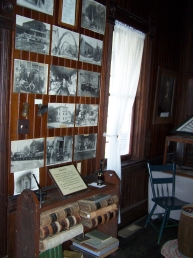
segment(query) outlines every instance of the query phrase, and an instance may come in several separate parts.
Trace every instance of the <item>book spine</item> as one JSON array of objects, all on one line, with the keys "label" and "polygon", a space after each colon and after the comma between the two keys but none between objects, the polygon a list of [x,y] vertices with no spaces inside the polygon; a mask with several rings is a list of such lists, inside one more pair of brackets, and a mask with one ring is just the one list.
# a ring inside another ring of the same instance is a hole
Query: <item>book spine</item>
[{"label": "book spine", "polygon": [[72,215],[79,213],[79,208],[80,210],[78,203],[73,203],[68,205],[67,205],[59,207],[60,208],[53,209],[51,210],[40,214],[40,227],[42,227],[50,224],[60,220],[69,216]]},{"label": "book spine", "polygon": [[77,236],[78,235],[83,233],[83,225],[81,224],[79,224],[70,229],[60,233],[54,236],[52,236],[43,240],[40,240],[39,243],[39,251],[45,251],[49,249],[53,248],[64,242],[69,240]]},{"label": "book spine", "polygon": [[80,211],[80,216],[82,217],[89,218],[91,219],[100,215],[102,215],[108,212],[109,211],[117,208],[117,204],[113,204],[111,205],[110,205],[106,207],[100,209],[89,213],[87,212]]},{"label": "book spine", "polygon": [[43,238],[49,237],[58,233],[66,230],[69,229],[74,226],[80,223],[81,222],[81,218],[79,214],[77,214],[73,216],[69,216],[63,219],[58,222],[57,221],[52,223],[51,224],[40,228],[40,239],[45,239]]},{"label": "book spine", "polygon": [[117,216],[118,216],[118,209],[114,209],[114,210],[109,211],[106,213],[102,215],[100,215],[96,217],[91,219],[89,218],[82,217],[81,221],[83,225],[91,229],[94,228],[100,224],[103,224]]},{"label": "book spine", "polygon": [[105,200],[102,200],[102,201],[91,204],[92,203],[83,203],[79,202],[80,211],[86,212],[90,212],[89,213],[103,208],[113,204],[118,203],[118,197],[115,195]]}]

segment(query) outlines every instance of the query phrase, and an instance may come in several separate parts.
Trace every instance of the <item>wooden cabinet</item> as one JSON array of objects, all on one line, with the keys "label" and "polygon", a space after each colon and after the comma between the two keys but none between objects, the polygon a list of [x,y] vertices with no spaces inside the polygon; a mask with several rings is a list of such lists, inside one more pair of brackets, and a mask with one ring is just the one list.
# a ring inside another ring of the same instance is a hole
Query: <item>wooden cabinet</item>
[{"label": "wooden cabinet", "polygon": [[[120,181],[115,172],[113,171],[104,171],[104,181],[105,186],[101,188],[94,187],[88,185],[88,189],[66,196],[61,196],[58,190],[53,195],[48,194],[46,202],[40,205],[33,191],[29,190],[24,190],[19,196],[17,200],[16,227],[16,257],[19,258],[25,258],[23,257],[32,258],[39,257],[39,243],[40,213],[76,201],[98,193],[106,193],[120,197]],[[117,237],[118,223],[118,217],[116,217],[104,224],[100,224],[97,228],[99,230],[107,233],[113,236],[113,237]],[[87,184],[92,182],[96,182],[97,179],[93,177],[85,180]],[[67,241],[67,243],[64,243],[65,248],[69,248],[71,241]],[[89,232],[89,229],[85,227],[84,230]]]}]

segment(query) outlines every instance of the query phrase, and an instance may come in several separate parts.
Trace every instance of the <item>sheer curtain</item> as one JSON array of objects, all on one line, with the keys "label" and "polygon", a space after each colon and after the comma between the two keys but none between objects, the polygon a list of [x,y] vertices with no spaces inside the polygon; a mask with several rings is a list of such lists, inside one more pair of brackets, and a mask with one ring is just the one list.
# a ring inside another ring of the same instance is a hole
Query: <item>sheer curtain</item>
[{"label": "sheer curtain", "polygon": [[142,33],[117,21],[115,23],[113,38],[112,55],[111,66],[110,93],[108,111],[107,135],[109,138],[107,164],[107,169],[115,171],[121,180],[121,170],[120,147],[120,137],[121,129],[125,118],[126,110],[128,118],[131,114],[136,93],[139,77],[145,36],[146,35]]}]

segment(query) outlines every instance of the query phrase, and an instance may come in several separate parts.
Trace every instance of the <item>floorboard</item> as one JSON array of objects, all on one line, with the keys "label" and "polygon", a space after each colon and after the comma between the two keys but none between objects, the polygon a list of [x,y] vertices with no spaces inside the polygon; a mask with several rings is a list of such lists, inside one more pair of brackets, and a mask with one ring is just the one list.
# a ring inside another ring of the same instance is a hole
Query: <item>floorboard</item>
[{"label": "floorboard", "polygon": [[[157,244],[158,236],[158,232],[149,224],[145,229],[144,226],[146,219],[146,217],[143,218],[134,223],[135,224],[141,227],[141,228],[125,238],[118,236],[119,241],[120,241],[119,245],[119,249],[116,251],[114,255],[110,255],[106,257],[110,258],[114,257],[123,258],[128,258],[126,257],[133,258],[161,258],[165,257],[161,254],[161,249],[164,244],[168,241],[170,240],[177,239],[178,233],[178,227],[176,227],[168,228],[164,229],[161,240],[159,245]],[[158,219],[157,218],[154,222],[157,227],[159,227],[162,220]]]}]

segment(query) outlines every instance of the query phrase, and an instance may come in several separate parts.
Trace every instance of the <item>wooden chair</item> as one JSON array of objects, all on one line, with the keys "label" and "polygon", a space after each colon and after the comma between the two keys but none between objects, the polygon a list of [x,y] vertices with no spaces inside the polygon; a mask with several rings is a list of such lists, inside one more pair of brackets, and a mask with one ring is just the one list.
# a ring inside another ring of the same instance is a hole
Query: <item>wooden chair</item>
[{"label": "wooden chair", "polygon": [[[150,212],[146,221],[145,226],[145,228],[149,222],[159,234],[158,241],[157,243],[159,244],[162,236],[163,230],[166,227],[178,226],[178,223],[177,223],[173,221],[169,218],[170,214],[170,211],[175,210],[181,210],[183,206],[187,204],[187,202],[181,200],[175,197],[175,183],[176,167],[175,163],[166,165],[150,165],[149,163],[147,164],[148,168],[149,176],[152,192],[153,197],[152,200],[154,203],[154,205]],[[157,215],[162,217],[162,221],[160,229],[157,229],[151,219],[153,215]],[[155,176],[156,172],[168,172],[168,177],[163,177],[159,178]],[[164,212],[160,212],[154,213],[155,210],[157,206],[159,206],[164,209]],[[169,224],[168,223],[169,219],[173,223]]]}]

